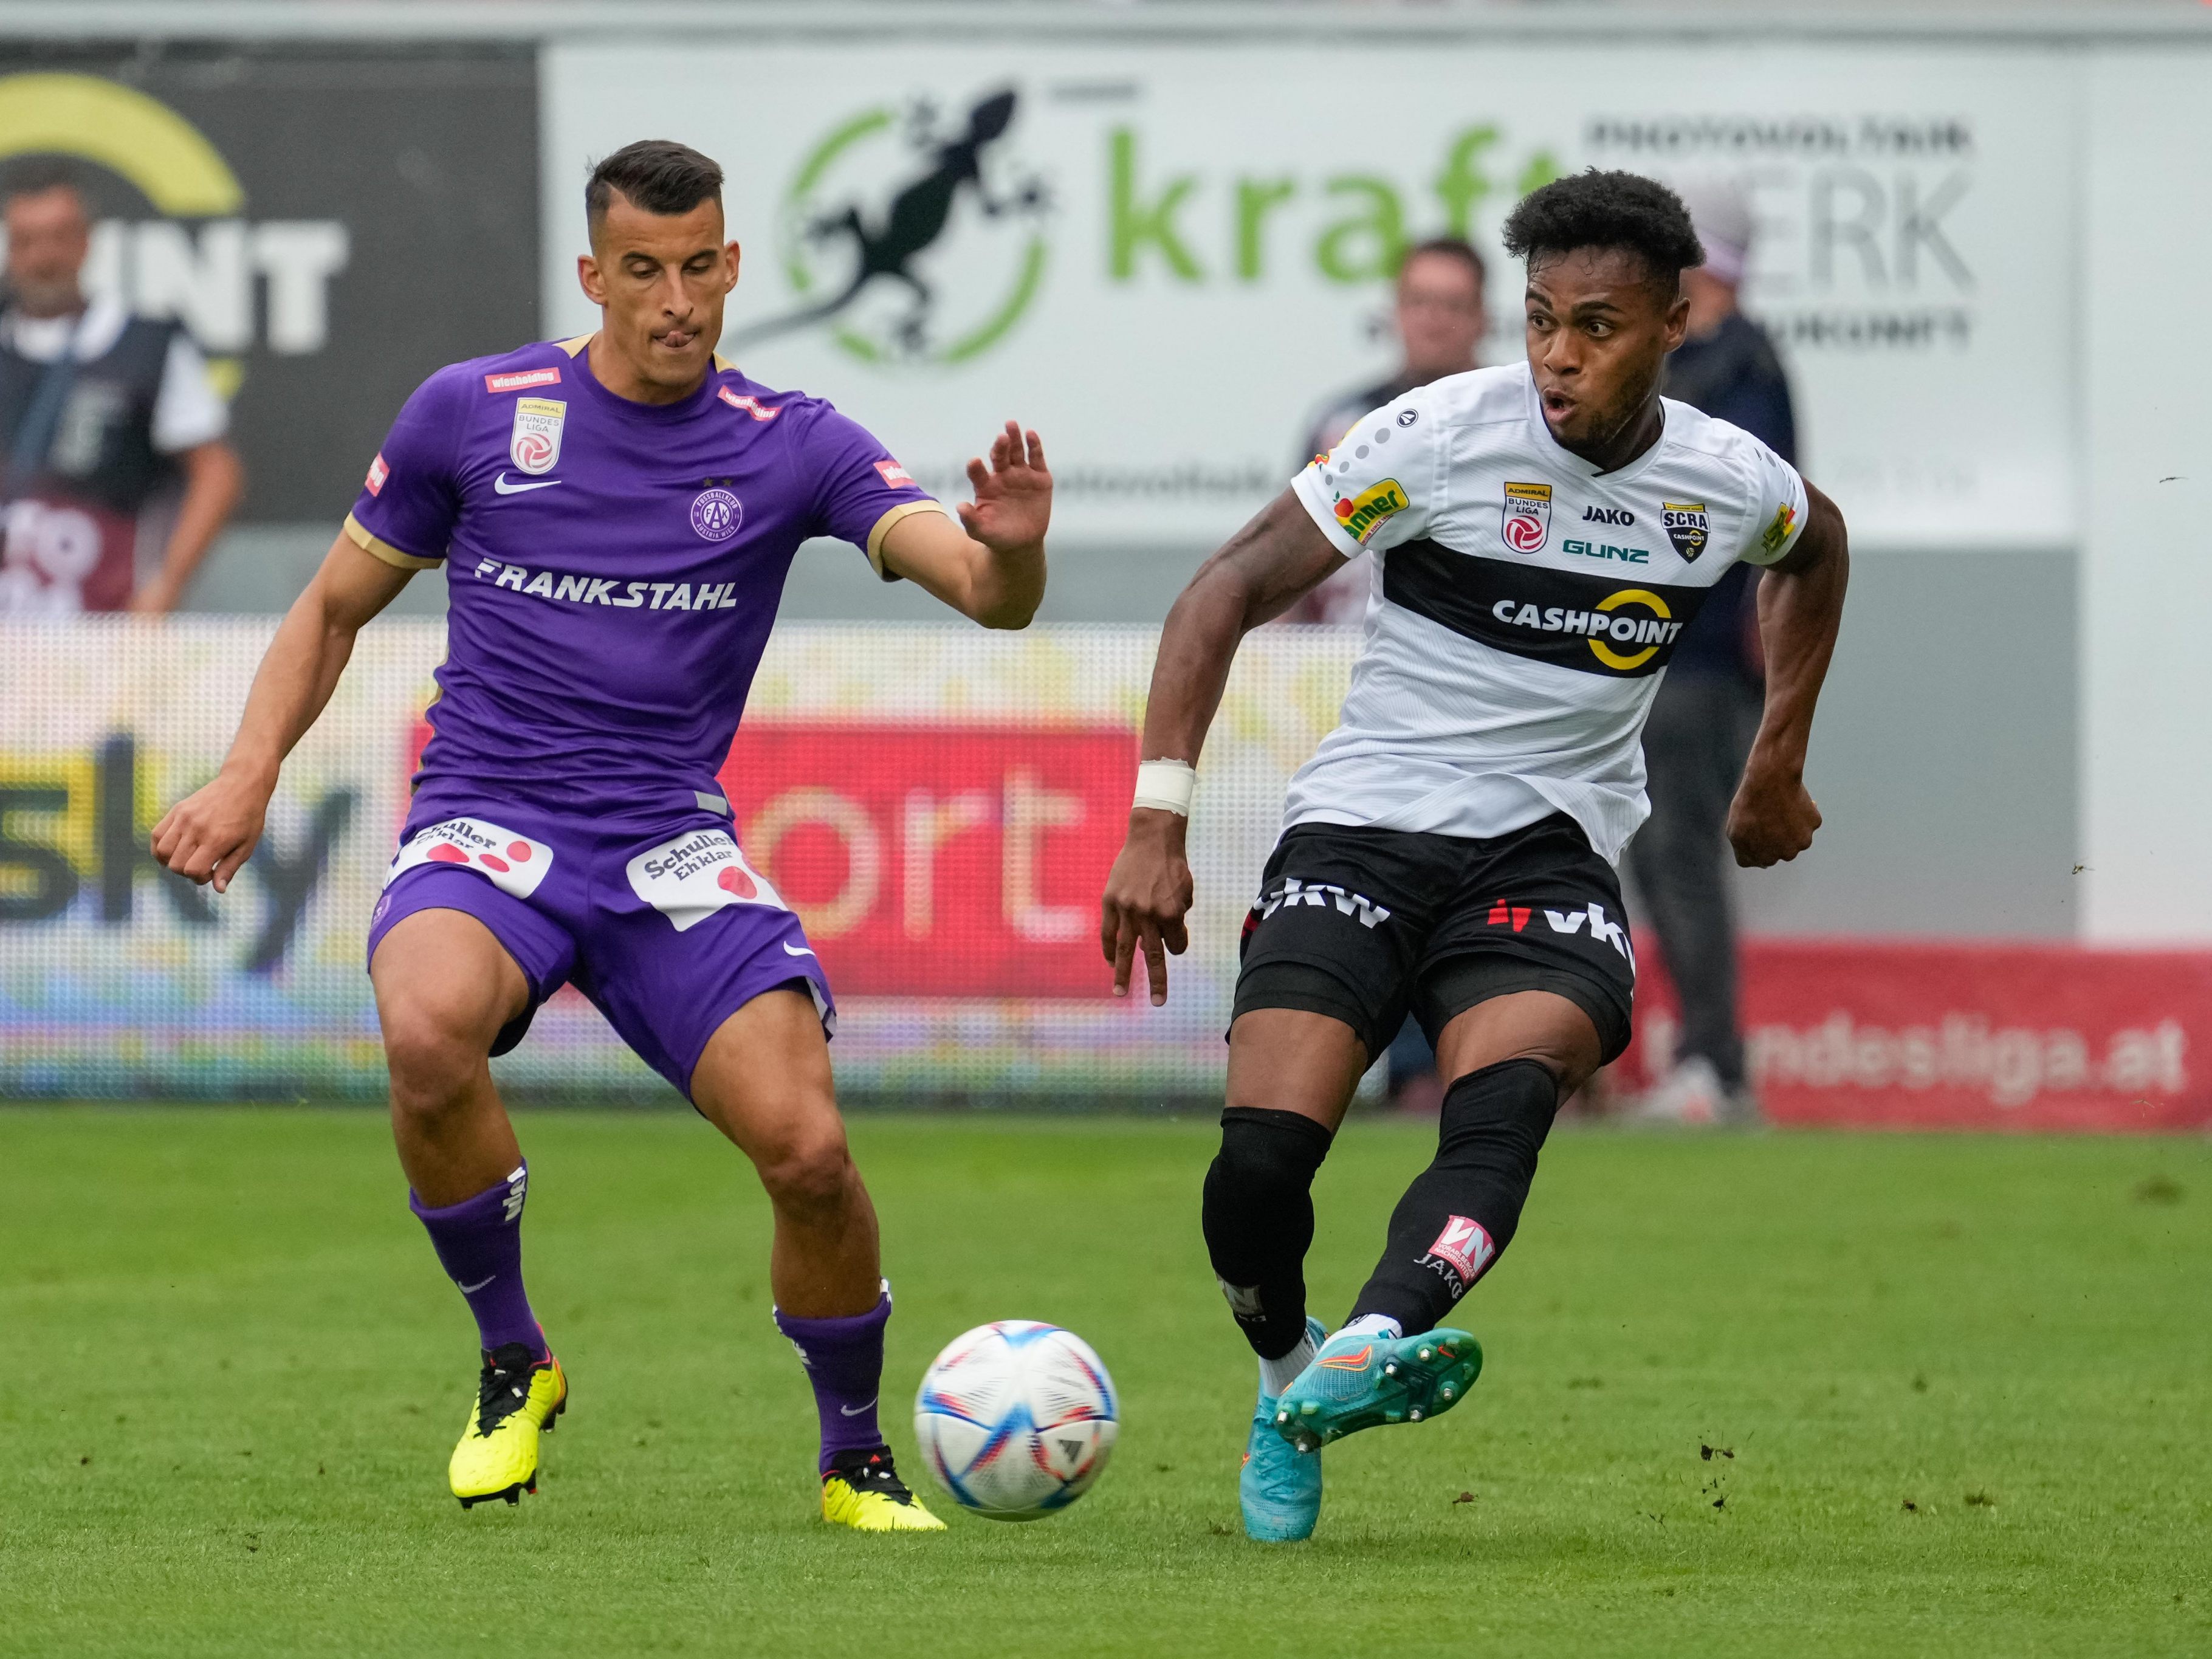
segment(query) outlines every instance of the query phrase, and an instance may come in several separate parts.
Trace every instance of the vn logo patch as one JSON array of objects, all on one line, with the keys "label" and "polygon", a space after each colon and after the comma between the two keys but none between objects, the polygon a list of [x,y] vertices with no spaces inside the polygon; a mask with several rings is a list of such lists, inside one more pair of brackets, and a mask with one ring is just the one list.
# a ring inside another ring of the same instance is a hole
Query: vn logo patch
[{"label": "vn logo patch", "polygon": [[1462,1295],[1496,1258],[1497,1249],[1492,1238],[1477,1220],[1455,1214],[1448,1216],[1445,1224],[1425,1257],[1448,1264],[1458,1280]]},{"label": "vn logo patch", "polygon": [[1706,503],[1666,501],[1662,502],[1663,525],[1671,544],[1685,562],[1694,562],[1705,550],[1710,538]]},{"label": "vn logo patch", "polygon": [[1364,545],[1384,521],[1410,506],[1407,499],[1395,478],[1385,478],[1351,499],[1338,497],[1334,509],[1340,524]]}]

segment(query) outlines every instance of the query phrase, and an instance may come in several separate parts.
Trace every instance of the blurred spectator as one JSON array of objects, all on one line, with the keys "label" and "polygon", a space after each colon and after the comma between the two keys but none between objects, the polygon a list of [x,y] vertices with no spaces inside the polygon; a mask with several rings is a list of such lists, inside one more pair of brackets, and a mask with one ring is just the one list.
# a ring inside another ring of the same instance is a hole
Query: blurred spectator
[{"label": "blurred spectator", "polygon": [[[80,283],[91,239],[84,199],[65,174],[26,176],[10,186],[4,201],[6,295],[0,310],[0,498],[4,503],[4,551],[0,551],[0,617],[59,616],[92,610],[168,613],[238,501],[243,470],[227,441],[228,410],[210,385],[203,357],[178,323],[133,317],[113,298],[87,299]],[[140,583],[137,552],[143,514],[181,474],[182,490],[155,568]]]},{"label": "blurred spectator", "polygon": [[[1737,944],[1725,849],[1725,817],[1759,720],[1763,695],[1753,568],[1739,563],[1723,578],[1678,643],[1643,736],[1652,815],[1628,847],[1629,864],[1680,1000],[1682,1020],[1671,1066],[1643,1101],[1643,1115],[1680,1122],[1753,1121],[1759,1115],[1748,1085],[1737,1006]],[[1788,381],[1768,335],[1737,308],[1737,295],[1753,238],[1753,216],[1740,182],[1714,176],[1679,185],[1706,253],[1706,264],[1683,275],[1690,307],[1688,339],[1669,361],[1664,393],[1750,432],[1794,465],[1796,438]]]},{"label": "blurred spectator", "polygon": [[[1395,295],[1394,324],[1401,342],[1402,362],[1392,378],[1334,398],[1316,422],[1297,458],[1297,467],[1333,448],[1358,419],[1413,389],[1479,366],[1475,351],[1487,327],[1484,261],[1473,246],[1456,237],[1438,237],[1410,247],[1401,263]],[[1389,1097],[1405,1110],[1434,1112],[1442,1100],[1433,1053],[1418,1023],[1408,1017],[1387,1054]],[[1300,600],[1281,620],[1292,623],[1357,623],[1364,615],[1373,577],[1369,562],[1353,562]]]},{"label": "blurred spectator", "polygon": [[[1424,385],[1477,367],[1476,349],[1486,329],[1484,262],[1473,246],[1456,237],[1440,237],[1415,245],[1403,256],[1396,284],[1394,323],[1401,344],[1401,365],[1392,378],[1333,399],[1314,425],[1297,459],[1297,468],[1333,448],[1358,418]],[[1292,623],[1355,623],[1362,618],[1370,585],[1370,566],[1364,561],[1354,562],[1306,596],[1281,619]]]}]

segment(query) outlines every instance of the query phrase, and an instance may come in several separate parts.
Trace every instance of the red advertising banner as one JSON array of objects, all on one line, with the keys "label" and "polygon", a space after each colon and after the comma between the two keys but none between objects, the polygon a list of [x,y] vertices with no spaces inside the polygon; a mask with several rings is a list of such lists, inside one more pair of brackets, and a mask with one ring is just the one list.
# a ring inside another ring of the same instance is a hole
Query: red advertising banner
[{"label": "red advertising banner", "polygon": [[1132,731],[1004,723],[757,721],[742,726],[721,774],[747,855],[798,910],[840,994],[937,997],[1104,998],[1111,981],[1097,945],[1097,901],[1125,830],[1137,745]]},{"label": "red advertising banner", "polygon": [[[2212,1127],[2212,952],[2100,950],[2036,943],[1943,944],[1750,940],[1743,947],[1742,1012],[1753,1083],[1769,1116],[1784,1124],[1986,1130],[2123,1132],[2168,1131]],[[1640,955],[1636,1042],[1624,1063],[1633,1078],[1673,1050],[1676,1002],[1653,950]]]}]

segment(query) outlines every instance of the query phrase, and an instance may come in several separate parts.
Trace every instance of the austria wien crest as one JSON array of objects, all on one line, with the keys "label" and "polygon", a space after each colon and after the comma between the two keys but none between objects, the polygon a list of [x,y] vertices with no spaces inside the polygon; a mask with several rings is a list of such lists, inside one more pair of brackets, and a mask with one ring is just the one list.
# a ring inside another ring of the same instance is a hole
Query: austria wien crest
[{"label": "austria wien crest", "polygon": [[510,457],[515,466],[526,473],[539,476],[551,471],[559,462],[566,406],[565,401],[537,398],[520,398],[515,405],[510,442]]}]

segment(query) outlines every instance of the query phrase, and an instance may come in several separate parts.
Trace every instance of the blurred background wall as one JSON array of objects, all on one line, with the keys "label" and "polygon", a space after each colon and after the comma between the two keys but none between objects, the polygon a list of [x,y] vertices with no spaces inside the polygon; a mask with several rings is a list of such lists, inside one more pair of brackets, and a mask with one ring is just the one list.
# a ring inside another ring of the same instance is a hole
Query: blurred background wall
[{"label": "blurred background wall", "polygon": [[[1760,224],[1744,302],[1777,336],[1800,401],[1802,464],[1853,521],[1854,594],[1812,762],[1828,825],[1815,858],[1743,883],[1753,933],[2124,940],[2212,937],[2198,626],[2207,345],[2143,297],[2188,290],[2206,261],[2212,15],[2199,6],[1097,5],[108,4],[83,0],[0,16],[0,76],[91,76],[146,94],[196,128],[234,177],[232,200],[164,206],[159,170],[39,128],[16,81],[0,150],[77,149],[103,181],[95,279],[184,318],[231,381],[251,494],[188,599],[202,612],[279,612],[307,578],[405,390],[441,362],[591,325],[572,278],[587,160],[647,132],[696,142],[730,167],[732,228],[748,247],[731,348],[759,379],[826,393],[887,436],[919,476],[947,487],[994,421],[1015,414],[1045,430],[1063,491],[1048,620],[1157,623],[1197,562],[1285,478],[1315,407],[1388,368],[1387,272],[1396,240],[1457,229],[1492,257],[1490,362],[1517,356],[1517,276],[1495,245],[1502,215],[1534,182],[1584,164],[1734,171],[1750,186]],[[993,211],[975,196],[914,267],[927,290],[879,281],[830,318],[802,319],[836,284],[890,186],[964,139],[983,97],[1013,92],[1012,123],[987,142]],[[874,583],[847,549],[803,556],[785,605],[792,619],[931,618],[921,595]],[[434,580],[412,586],[402,611],[440,610]]]}]

